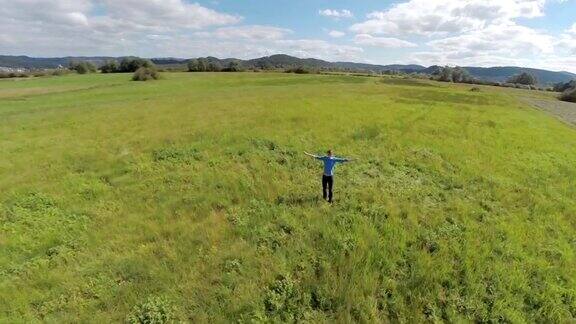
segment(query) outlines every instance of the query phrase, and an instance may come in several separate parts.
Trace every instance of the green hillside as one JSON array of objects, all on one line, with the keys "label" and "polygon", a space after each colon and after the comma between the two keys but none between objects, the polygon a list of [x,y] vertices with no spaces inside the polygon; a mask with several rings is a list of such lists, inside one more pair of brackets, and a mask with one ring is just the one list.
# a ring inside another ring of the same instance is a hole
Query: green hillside
[{"label": "green hillside", "polygon": [[[576,130],[518,101],[519,90],[483,87],[478,93],[469,91],[470,86],[418,81],[347,76],[305,75],[262,73],[172,73],[155,82],[131,82],[128,74],[91,75],[0,81],[0,323],[122,322],[154,318],[190,322],[417,322],[426,321],[571,322],[576,320]],[[331,147],[340,156],[357,158],[355,162],[336,166],[335,204],[329,205],[320,198],[321,164],[301,153],[305,150],[320,153]]]}]

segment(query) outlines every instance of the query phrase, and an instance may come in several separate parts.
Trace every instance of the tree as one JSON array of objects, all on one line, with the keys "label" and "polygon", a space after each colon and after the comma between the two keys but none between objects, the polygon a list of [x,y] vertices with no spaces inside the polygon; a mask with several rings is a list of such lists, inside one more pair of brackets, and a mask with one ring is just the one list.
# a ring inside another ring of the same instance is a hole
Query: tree
[{"label": "tree", "polygon": [[135,57],[131,57],[129,58],[125,58],[120,62],[120,66],[119,67],[118,72],[134,72],[138,70],[138,69],[142,67],[151,68],[155,68],[155,67],[154,63],[149,60]]},{"label": "tree", "polygon": [[219,72],[223,69],[222,68],[218,62],[208,62],[207,65],[207,71],[214,72]]},{"label": "tree", "polygon": [[70,70],[74,70],[75,71],[79,74],[83,74],[92,73],[96,72],[97,70],[96,66],[92,63],[87,61],[76,62],[78,61],[73,61],[71,62],[70,63]]},{"label": "tree", "polygon": [[197,72],[201,71],[200,69],[200,65],[198,60],[196,59],[192,59],[190,60],[189,60],[187,65],[189,73],[190,72]]},{"label": "tree", "polygon": [[231,61],[228,65],[223,71],[230,72],[238,72],[242,71],[242,67],[238,61]]},{"label": "tree", "polygon": [[448,82],[452,82],[454,81],[452,75],[452,68],[448,66],[445,66],[438,71],[438,75],[437,80],[439,81]]},{"label": "tree", "polygon": [[469,73],[466,69],[457,66],[453,68],[448,66],[443,67],[439,67],[434,73],[438,81],[448,82],[452,82],[469,83],[474,81],[473,77]]},{"label": "tree", "polygon": [[510,83],[520,84],[527,85],[535,85],[538,83],[536,78],[535,76],[531,74],[526,72],[522,72],[522,73],[513,76],[509,78],[507,82]]},{"label": "tree", "polygon": [[456,67],[452,69],[452,76],[453,82],[466,83],[472,82],[473,80],[472,76],[470,74],[466,69],[460,67]]},{"label": "tree", "polygon": [[215,67],[210,67],[210,62],[205,58],[199,58],[197,59],[191,59],[188,63],[188,71],[191,72],[205,72],[209,71]]},{"label": "tree", "polygon": [[119,66],[116,60],[111,60],[106,62],[100,67],[100,71],[103,73],[115,73],[119,71]]}]

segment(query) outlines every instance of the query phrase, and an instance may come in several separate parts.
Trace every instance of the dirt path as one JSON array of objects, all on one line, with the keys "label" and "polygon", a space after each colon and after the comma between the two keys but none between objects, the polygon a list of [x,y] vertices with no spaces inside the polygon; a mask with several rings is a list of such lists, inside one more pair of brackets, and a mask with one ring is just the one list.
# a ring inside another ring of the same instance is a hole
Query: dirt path
[{"label": "dirt path", "polygon": [[572,125],[576,125],[576,103],[571,103],[558,100],[550,99],[544,99],[523,97],[522,100],[537,108],[545,111],[568,123]]}]

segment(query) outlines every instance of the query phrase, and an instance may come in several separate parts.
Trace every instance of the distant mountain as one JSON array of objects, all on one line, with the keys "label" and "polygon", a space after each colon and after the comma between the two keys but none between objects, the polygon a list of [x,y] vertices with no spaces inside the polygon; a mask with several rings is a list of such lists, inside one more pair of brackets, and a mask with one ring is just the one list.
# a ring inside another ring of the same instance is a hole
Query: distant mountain
[{"label": "distant mountain", "polygon": [[[349,62],[330,62],[318,59],[310,58],[303,59],[283,54],[269,56],[247,60],[243,60],[232,58],[221,59],[213,57],[207,57],[208,62],[224,67],[235,61],[239,62],[246,68],[253,69],[282,69],[300,67],[327,70],[370,71],[376,72],[391,71],[396,71],[408,73],[420,73],[431,74],[439,69],[439,65],[427,67],[412,64],[404,65],[395,64],[391,65],[383,65]],[[516,67],[463,67],[475,78],[488,81],[504,82],[512,76],[524,72],[534,74],[542,85],[549,85],[561,82],[568,82],[576,78],[576,74],[563,71],[557,72],[539,69]],[[0,67],[36,69],[47,68],[55,68],[59,66],[67,66],[70,61],[89,61],[95,64],[99,65],[108,60],[114,59],[119,60],[124,57],[73,57],[51,58],[34,58],[26,56],[0,56]],[[189,59],[177,58],[152,58],[153,62],[158,65],[184,65]]]},{"label": "distant mountain", "polygon": [[511,67],[491,67],[487,68],[479,67],[464,67],[471,75],[479,79],[498,82],[505,82],[511,76],[526,72],[534,75],[540,84],[553,84],[561,82],[567,82],[573,79],[576,79],[576,74],[565,72],[557,72],[539,69],[516,67]]}]

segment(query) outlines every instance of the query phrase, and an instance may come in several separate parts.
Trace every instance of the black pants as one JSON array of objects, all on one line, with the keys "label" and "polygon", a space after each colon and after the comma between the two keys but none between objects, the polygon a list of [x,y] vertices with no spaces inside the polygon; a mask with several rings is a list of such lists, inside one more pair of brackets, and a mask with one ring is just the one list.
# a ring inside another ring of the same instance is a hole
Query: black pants
[{"label": "black pants", "polygon": [[325,200],[328,199],[328,202],[332,202],[333,194],[333,176],[331,176],[323,175],[322,180],[323,193],[323,197]]}]

